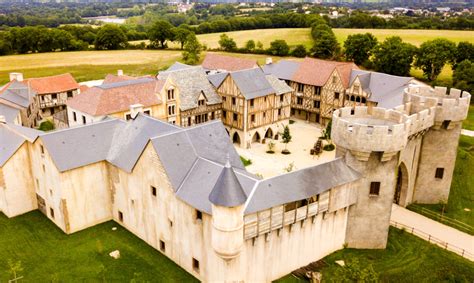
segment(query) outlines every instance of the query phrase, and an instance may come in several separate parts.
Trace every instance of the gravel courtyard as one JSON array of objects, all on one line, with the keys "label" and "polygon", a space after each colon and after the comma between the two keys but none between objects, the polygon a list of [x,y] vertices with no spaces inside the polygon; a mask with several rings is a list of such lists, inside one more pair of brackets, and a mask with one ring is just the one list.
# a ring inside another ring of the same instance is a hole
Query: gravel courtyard
[{"label": "gravel courtyard", "polygon": [[294,119],[295,123],[289,125],[292,137],[292,141],[288,145],[291,154],[287,155],[280,154],[285,147],[281,140],[274,140],[275,145],[274,154],[267,154],[269,140],[267,139],[266,144],[253,143],[250,149],[236,148],[239,154],[243,157],[252,161],[252,164],[246,167],[248,171],[255,174],[259,174],[266,178],[286,173],[285,169],[292,163],[294,164],[293,171],[329,161],[335,158],[335,151],[324,151],[319,157],[310,155],[310,150],[314,145],[321,134],[322,130],[320,126],[313,123],[308,123],[302,120]]}]

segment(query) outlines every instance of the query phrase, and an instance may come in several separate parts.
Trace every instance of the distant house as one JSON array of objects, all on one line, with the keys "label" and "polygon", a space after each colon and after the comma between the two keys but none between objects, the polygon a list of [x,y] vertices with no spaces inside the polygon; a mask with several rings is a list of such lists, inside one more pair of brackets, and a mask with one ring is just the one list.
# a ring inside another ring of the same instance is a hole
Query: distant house
[{"label": "distant house", "polygon": [[201,66],[209,73],[238,71],[258,67],[257,61],[252,59],[235,57],[222,55],[214,53],[207,53],[205,58]]}]

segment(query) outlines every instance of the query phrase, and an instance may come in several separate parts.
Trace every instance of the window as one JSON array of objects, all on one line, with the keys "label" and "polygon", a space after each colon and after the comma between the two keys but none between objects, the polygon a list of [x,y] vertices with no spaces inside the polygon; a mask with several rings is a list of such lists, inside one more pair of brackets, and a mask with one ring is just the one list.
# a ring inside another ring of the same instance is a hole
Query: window
[{"label": "window", "polygon": [[316,95],[320,95],[321,91],[321,87],[320,86],[316,86],[315,89],[315,93]]},{"label": "window", "polygon": [[250,102],[250,107],[254,107],[254,99],[251,99]]},{"label": "window", "polygon": [[188,122],[188,126],[190,126],[192,124],[192,120],[191,117],[188,117],[187,122]]},{"label": "window", "polygon": [[43,163],[42,167],[44,173],[45,171],[45,165]]},{"label": "window", "polygon": [[168,100],[173,100],[175,99],[174,94],[174,88],[169,88],[167,92]]},{"label": "window", "polygon": [[339,92],[335,92],[334,97],[335,99],[339,99],[340,95],[340,93]]},{"label": "window", "polygon": [[448,129],[449,126],[451,121],[450,120],[446,120],[442,122],[442,129]]},{"label": "window", "polygon": [[251,121],[252,123],[255,122],[255,116],[253,113],[251,116]]},{"label": "window", "polygon": [[237,121],[238,120],[238,116],[235,112],[233,115],[233,121]]},{"label": "window", "polygon": [[131,114],[126,114],[125,118],[127,121],[132,119]]},{"label": "window", "polygon": [[86,117],[84,116],[82,116],[82,123],[85,124],[86,124]]},{"label": "window", "polygon": [[297,97],[297,104],[299,105],[303,105],[303,98],[301,97]]},{"label": "window", "polygon": [[337,76],[333,76],[332,78],[332,82],[335,83],[337,83]]},{"label": "window", "polygon": [[234,97],[232,97],[232,105],[236,105],[236,98]]},{"label": "window", "polygon": [[222,116],[225,120],[227,112],[224,110],[222,112]]},{"label": "window", "polygon": [[370,191],[369,195],[371,195],[376,196],[374,195],[379,195],[380,187],[380,182],[371,182],[370,187]]},{"label": "window", "polygon": [[365,104],[366,102],[366,98],[363,97],[361,100],[361,102]]},{"label": "window", "polygon": [[313,107],[319,109],[320,107],[320,101],[314,101],[313,105],[314,104],[313,106],[315,106]]},{"label": "window", "polygon": [[123,222],[123,213],[120,211],[118,211],[118,215],[120,223],[121,222]]},{"label": "window", "polygon": [[196,220],[202,220],[202,212],[198,210],[196,210],[196,212],[195,216]]},{"label": "window", "polygon": [[175,115],[175,105],[171,105],[169,106],[168,107],[168,115]]},{"label": "window", "polygon": [[151,115],[151,111],[149,110],[145,110],[143,113],[146,115],[150,116]]},{"label": "window", "polygon": [[152,186],[151,187],[151,194],[156,197],[157,193],[157,191],[156,187]]},{"label": "window", "polygon": [[40,148],[41,154],[44,154],[44,146],[42,145],[40,145]]},{"label": "window", "polygon": [[226,97],[224,95],[222,98],[222,101],[226,102],[224,101],[226,101]]},{"label": "window", "polygon": [[57,94],[52,94],[51,97],[53,100],[57,99]]},{"label": "window", "polygon": [[304,84],[300,84],[299,82],[297,91],[299,92],[303,92],[304,90]]},{"label": "window", "polygon": [[50,214],[51,218],[55,219],[53,218],[55,218],[54,212],[54,209],[52,208],[50,208]]},{"label": "window", "polygon": [[198,106],[204,106],[205,104],[205,100],[199,100],[198,102]]},{"label": "window", "polygon": [[67,98],[72,98],[73,96],[73,92],[72,91],[68,91],[67,94]]},{"label": "window", "polygon": [[444,174],[444,168],[436,168],[435,178],[440,179],[442,179]]},{"label": "window", "polygon": [[200,269],[199,262],[197,259],[193,258],[192,259],[193,270],[198,273],[199,273],[199,267]]},{"label": "window", "polygon": [[282,115],[281,114],[281,109],[278,109],[278,116]]},{"label": "window", "polygon": [[76,112],[73,112],[73,121],[77,122],[75,121],[77,121],[77,117]]},{"label": "window", "polygon": [[280,95],[280,102],[284,102],[284,95]]},{"label": "window", "polygon": [[164,241],[160,240],[160,249],[162,252],[166,252],[166,246]]},{"label": "window", "polygon": [[263,112],[263,118],[266,118],[266,112]]},{"label": "window", "polygon": [[353,94],[350,99],[351,101],[355,101],[355,96]]},{"label": "window", "polygon": [[172,227],[173,227],[173,221],[169,220],[169,226]]}]

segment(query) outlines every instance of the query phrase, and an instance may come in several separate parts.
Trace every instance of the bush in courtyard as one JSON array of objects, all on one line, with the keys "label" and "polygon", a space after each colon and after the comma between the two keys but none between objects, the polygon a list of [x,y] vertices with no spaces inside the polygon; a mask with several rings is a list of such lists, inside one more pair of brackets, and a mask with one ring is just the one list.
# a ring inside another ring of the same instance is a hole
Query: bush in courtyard
[{"label": "bush in courtyard", "polygon": [[251,165],[252,163],[251,159],[247,159],[241,156],[240,157],[240,158],[242,162],[245,167]]},{"label": "bush in courtyard", "polygon": [[48,120],[47,120],[43,122],[42,122],[39,127],[38,129],[42,131],[46,131],[44,132],[50,131],[55,129],[54,123]]},{"label": "bush in courtyard", "polygon": [[275,153],[274,149],[275,147],[275,143],[272,141],[270,141],[267,146],[268,146],[268,150],[265,152],[271,154]]},{"label": "bush in courtyard", "polygon": [[287,148],[288,143],[291,142],[292,138],[289,127],[288,128],[288,124],[287,127],[286,125],[282,134],[282,139],[284,144],[285,142],[285,148],[282,152],[282,154],[290,154],[290,152]]},{"label": "bush in courtyard", "polygon": [[335,145],[331,143],[332,144],[328,144],[323,147],[323,150],[328,151],[333,151],[335,149]]}]

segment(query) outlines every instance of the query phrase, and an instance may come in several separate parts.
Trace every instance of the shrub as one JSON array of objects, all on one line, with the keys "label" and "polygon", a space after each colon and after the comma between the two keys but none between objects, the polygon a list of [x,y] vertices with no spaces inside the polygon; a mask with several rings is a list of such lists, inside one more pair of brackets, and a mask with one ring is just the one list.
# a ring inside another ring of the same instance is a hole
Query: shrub
[{"label": "shrub", "polygon": [[275,143],[272,141],[271,140],[268,144],[268,150],[265,152],[271,154],[275,153],[274,149],[275,147]]},{"label": "shrub", "polygon": [[328,151],[333,151],[335,148],[334,144],[328,144],[324,146],[323,149],[323,150]]},{"label": "shrub", "polygon": [[251,165],[252,163],[251,159],[247,159],[241,156],[240,157],[240,158],[245,167]]},{"label": "shrub", "polygon": [[54,123],[48,120],[47,120],[43,122],[42,122],[39,127],[39,130],[47,132],[48,131],[54,130],[55,128]]}]

